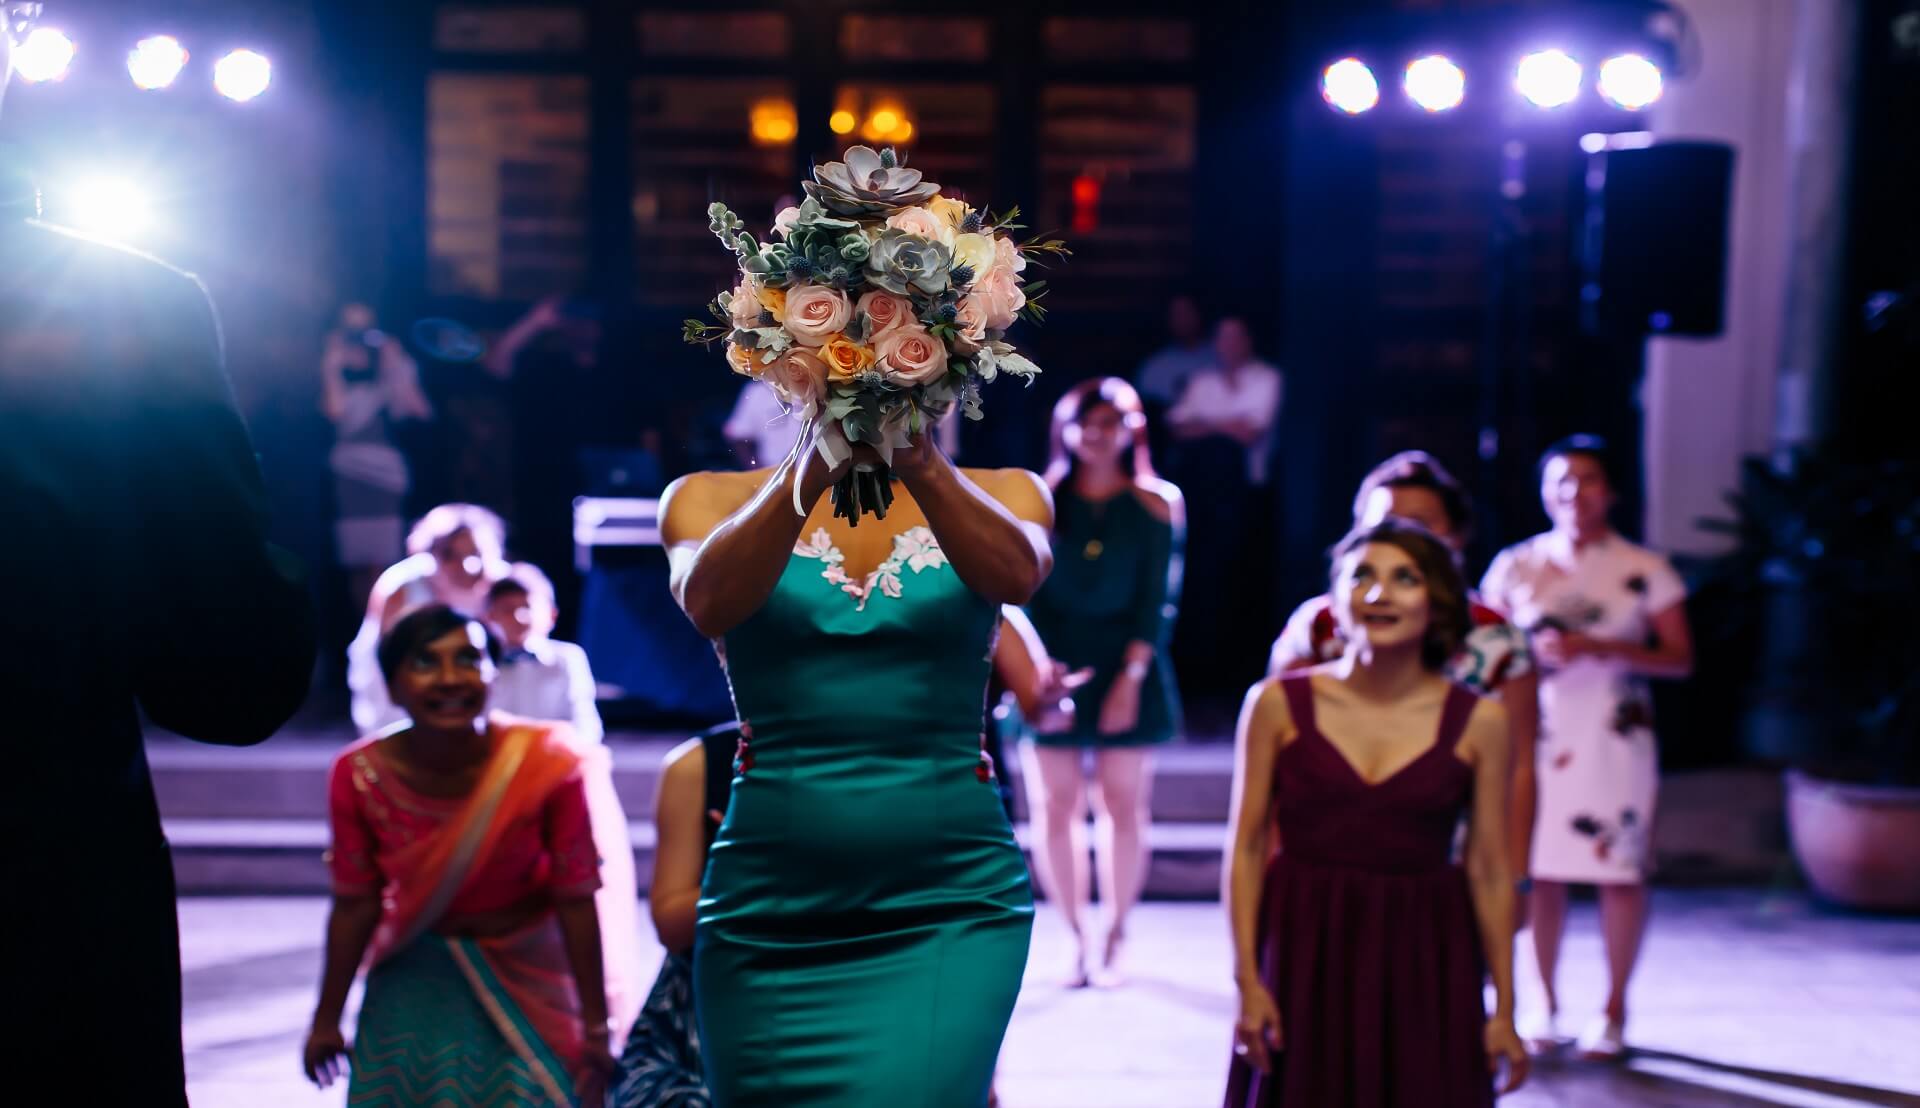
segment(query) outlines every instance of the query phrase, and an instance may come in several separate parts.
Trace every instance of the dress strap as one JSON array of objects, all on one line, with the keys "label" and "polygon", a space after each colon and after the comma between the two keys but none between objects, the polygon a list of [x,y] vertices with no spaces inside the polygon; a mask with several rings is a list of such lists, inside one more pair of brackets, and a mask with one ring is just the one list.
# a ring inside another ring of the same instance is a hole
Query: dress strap
[{"label": "dress strap", "polygon": [[1310,675],[1299,674],[1281,679],[1280,684],[1287,701],[1297,734],[1301,737],[1318,732],[1315,720],[1314,697]]},{"label": "dress strap", "polygon": [[1478,695],[1464,686],[1456,683],[1450,687],[1443,709],[1437,745],[1451,752],[1457,746],[1480,699]]}]

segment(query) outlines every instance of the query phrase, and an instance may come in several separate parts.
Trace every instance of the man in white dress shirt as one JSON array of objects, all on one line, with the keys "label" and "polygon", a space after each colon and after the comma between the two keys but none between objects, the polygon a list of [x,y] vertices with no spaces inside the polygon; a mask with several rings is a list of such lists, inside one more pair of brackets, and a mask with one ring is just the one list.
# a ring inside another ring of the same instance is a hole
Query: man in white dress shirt
[{"label": "man in white dress shirt", "polygon": [[1277,422],[1283,398],[1282,372],[1256,357],[1249,328],[1243,319],[1228,317],[1219,322],[1214,342],[1215,366],[1190,376],[1180,398],[1166,417],[1178,439],[1185,441],[1219,436],[1235,441],[1246,453],[1248,481],[1257,487],[1266,483],[1273,428]]}]

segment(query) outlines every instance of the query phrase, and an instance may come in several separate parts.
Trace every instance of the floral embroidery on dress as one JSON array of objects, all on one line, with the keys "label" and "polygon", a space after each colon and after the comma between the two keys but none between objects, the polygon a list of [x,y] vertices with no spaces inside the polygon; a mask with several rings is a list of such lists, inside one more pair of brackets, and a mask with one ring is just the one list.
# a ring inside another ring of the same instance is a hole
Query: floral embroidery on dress
[{"label": "floral embroidery on dress", "polygon": [[949,564],[937,539],[927,527],[915,526],[894,536],[891,554],[861,581],[854,581],[843,568],[844,554],[835,546],[829,533],[823,528],[817,529],[810,537],[795,543],[794,554],[826,562],[821,576],[857,601],[856,610],[863,610],[877,586],[882,595],[896,599],[902,595],[901,570],[908,569],[917,573]]}]

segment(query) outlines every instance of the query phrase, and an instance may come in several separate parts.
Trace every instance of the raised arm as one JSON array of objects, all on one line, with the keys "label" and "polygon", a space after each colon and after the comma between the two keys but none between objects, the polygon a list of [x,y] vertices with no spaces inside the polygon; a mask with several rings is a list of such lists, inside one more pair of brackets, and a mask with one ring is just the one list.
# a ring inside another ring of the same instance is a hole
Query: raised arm
[{"label": "raised arm", "polygon": [[741,504],[739,477],[698,473],[676,480],[665,491],[660,506],[662,538],[669,554],[671,591],[698,631],[708,638],[717,638],[740,624],[764,604],[784,571],[805,521],[793,504],[794,481],[800,482],[801,507],[808,512],[846,467],[829,470],[813,450],[803,450],[774,467],[757,490]]},{"label": "raised arm", "polygon": [[1515,1089],[1525,1076],[1528,1057],[1514,1029],[1513,952],[1516,897],[1506,830],[1511,783],[1508,714],[1499,702],[1488,699],[1477,703],[1464,740],[1469,749],[1475,776],[1465,861],[1471,898],[1482,941],[1485,962],[1496,993],[1495,1008],[1485,1029],[1485,1044],[1490,1064],[1503,1057],[1508,1063],[1508,1078],[1502,1092]]},{"label": "raised arm", "polygon": [[921,434],[912,448],[895,452],[894,469],[912,493],[957,575],[974,593],[999,604],[1026,604],[1053,568],[1050,539],[1054,517],[1050,492],[1037,476],[1022,470],[1005,470],[981,475],[992,487],[984,488],[956,467],[938,450],[933,433]]},{"label": "raised arm", "polygon": [[1293,725],[1279,682],[1265,680],[1252,687],[1245,697],[1237,725],[1235,763],[1231,794],[1224,898],[1227,904],[1234,958],[1234,979],[1241,998],[1241,1014],[1236,1029],[1237,1049],[1262,1073],[1271,1067],[1271,1053],[1281,1048],[1282,1032],[1277,1005],[1261,978],[1256,940],[1266,867],[1269,858],[1272,796],[1271,781],[1276,755]]}]

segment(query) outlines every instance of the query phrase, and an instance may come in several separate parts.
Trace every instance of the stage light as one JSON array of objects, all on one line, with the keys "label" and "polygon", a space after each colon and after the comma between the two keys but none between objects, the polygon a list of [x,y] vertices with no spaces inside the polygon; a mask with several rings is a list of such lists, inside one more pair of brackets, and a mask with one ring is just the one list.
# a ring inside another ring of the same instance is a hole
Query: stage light
[{"label": "stage light", "polygon": [[65,219],[77,228],[115,239],[130,238],[151,224],[151,210],[145,193],[131,181],[120,177],[97,177],[81,181],[61,205]]},{"label": "stage light", "polygon": [[238,102],[250,101],[265,92],[271,81],[271,64],[265,56],[250,50],[241,49],[229,53],[216,64],[214,71],[215,88],[223,95]]},{"label": "stage light", "polygon": [[750,109],[750,136],[759,145],[784,145],[792,142],[797,134],[797,118],[793,103],[788,100],[775,98],[756,102]]},{"label": "stage light", "polygon": [[833,112],[829,120],[829,126],[833,133],[843,135],[851,133],[858,124],[857,116],[851,110],[841,109]]},{"label": "stage light", "polygon": [[873,113],[870,122],[873,129],[883,135],[889,134],[899,127],[901,120],[899,113],[891,109],[881,109]]},{"label": "stage light", "polygon": [[166,88],[174,82],[188,61],[189,55],[183,46],[171,36],[159,35],[141,40],[129,54],[127,62],[128,72],[137,87],[146,90],[156,90]]},{"label": "stage light", "polygon": [[1329,65],[1322,76],[1322,98],[1334,108],[1351,115],[1356,115],[1375,107],[1379,100],[1379,86],[1374,74],[1367,66],[1356,58],[1348,57]]},{"label": "stage light", "polygon": [[1547,50],[1529,54],[1521,60],[1516,70],[1515,87],[1528,101],[1541,108],[1552,108],[1566,105],[1577,98],[1581,86],[1582,67],[1576,60],[1560,50]]},{"label": "stage light", "polygon": [[1407,66],[1404,79],[1404,88],[1408,96],[1418,105],[1429,112],[1445,111],[1458,106],[1464,99],[1465,76],[1462,70],[1445,56],[1436,54],[1416,59]]},{"label": "stage light", "polygon": [[1659,67],[1641,55],[1625,54],[1608,59],[1599,67],[1598,88],[1603,97],[1620,107],[1629,110],[1640,110],[1658,100],[1663,90],[1663,79]]},{"label": "stage light", "polygon": [[67,35],[54,28],[43,27],[33,30],[15,49],[13,55],[13,69],[25,83],[61,80],[67,75],[76,52],[75,44]]}]

